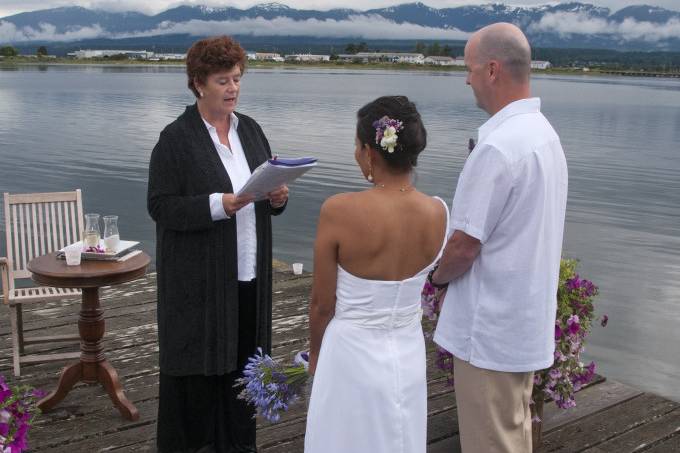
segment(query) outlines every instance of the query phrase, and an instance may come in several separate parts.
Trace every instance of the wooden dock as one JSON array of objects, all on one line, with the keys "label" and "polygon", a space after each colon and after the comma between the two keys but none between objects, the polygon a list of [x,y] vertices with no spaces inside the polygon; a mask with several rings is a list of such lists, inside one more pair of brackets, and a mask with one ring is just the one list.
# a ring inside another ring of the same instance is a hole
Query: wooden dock
[{"label": "wooden dock", "polygon": [[[103,291],[102,296],[107,328],[105,343],[107,357],[118,372],[127,396],[139,408],[140,418],[134,422],[125,421],[111,403],[103,388],[98,385],[79,384],[55,409],[40,416],[30,432],[31,451],[56,453],[135,452],[155,451],[155,427],[157,403],[158,362],[155,294],[155,275],[151,274],[143,279]],[[657,453],[680,452],[680,404],[635,389],[614,381],[602,379],[577,394],[577,408],[565,411],[557,409],[553,404],[546,404],[543,445],[536,452],[567,452],[612,453],[641,452]],[[307,308],[311,279],[309,275],[295,276],[285,271],[276,271],[274,288],[274,356],[288,358],[307,346]],[[428,453],[459,452],[455,395],[439,371],[430,365],[428,373],[428,436]],[[302,453],[305,422],[305,403],[298,403],[275,425],[259,421],[258,444],[260,453]],[[25,328],[33,333],[45,330],[46,335],[75,333],[79,299],[57,304],[26,306],[24,314]],[[21,378],[12,378],[9,314],[0,317],[0,370],[9,382],[25,383],[47,390],[54,388],[63,364],[41,364],[24,366]],[[48,346],[41,347],[52,352],[78,351],[78,346]]]}]

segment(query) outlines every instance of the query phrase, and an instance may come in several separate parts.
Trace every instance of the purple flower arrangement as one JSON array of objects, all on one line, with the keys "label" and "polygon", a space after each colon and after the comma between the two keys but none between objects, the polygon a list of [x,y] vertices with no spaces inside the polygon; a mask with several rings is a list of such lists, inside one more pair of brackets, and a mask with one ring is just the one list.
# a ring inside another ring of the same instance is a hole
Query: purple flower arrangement
[{"label": "purple flower arrangement", "polygon": [[41,412],[37,406],[37,401],[45,395],[42,391],[33,389],[28,386],[21,386],[9,387],[5,381],[4,377],[0,375],[0,450],[4,453],[20,453],[28,449],[27,434],[35,418]]},{"label": "purple flower arrangement", "polygon": [[[557,311],[555,327],[555,343],[554,362],[551,367],[534,373],[533,401],[552,399],[560,408],[567,409],[576,405],[574,394],[593,379],[595,372],[595,362],[584,365],[581,361],[581,355],[584,351],[584,343],[595,319],[593,299],[598,293],[598,288],[590,281],[582,278],[576,273],[577,261],[570,259],[562,259],[560,269],[560,277],[557,295]],[[426,338],[431,340],[441,308],[443,290],[439,290],[426,282],[421,295],[421,305],[425,318],[423,322]],[[453,385],[454,380],[453,369],[453,356],[447,351],[435,344],[435,365],[444,372],[449,384]],[[608,322],[608,315],[603,315],[600,319],[600,325],[604,327]]]},{"label": "purple flower arrangement", "polygon": [[[550,368],[536,372],[534,376],[534,385],[532,397],[534,401],[551,398],[562,410],[576,406],[574,394],[593,379],[595,372],[595,362],[585,365],[581,360],[581,355],[584,351],[584,343],[595,319],[593,299],[598,293],[598,288],[590,281],[582,278],[576,273],[577,261],[565,259],[561,261],[559,285],[557,295],[557,313],[555,325],[555,342],[554,363]],[[600,326],[607,326],[608,317],[604,314],[600,320]]]},{"label": "purple flower arrangement", "polygon": [[257,353],[250,358],[243,371],[243,377],[236,381],[236,387],[243,387],[237,398],[244,400],[255,407],[258,414],[274,424],[280,420],[280,413],[287,411],[291,404],[297,401],[309,376],[307,372],[309,356],[307,352],[299,352],[296,356],[293,365],[285,367],[258,348]]}]

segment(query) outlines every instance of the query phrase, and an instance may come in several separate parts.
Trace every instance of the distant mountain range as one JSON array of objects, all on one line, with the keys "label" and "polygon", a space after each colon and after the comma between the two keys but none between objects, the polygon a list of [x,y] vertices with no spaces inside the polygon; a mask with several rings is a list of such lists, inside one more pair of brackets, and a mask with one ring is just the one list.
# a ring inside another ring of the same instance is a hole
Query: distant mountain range
[{"label": "distant mountain range", "polygon": [[489,4],[437,9],[421,3],[410,3],[386,8],[366,10],[335,9],[326,11],[292,9],[280,3],[261,4],[247,9],[229,7],[181,6],[153,15],[130,12],[117,13],[76,7],[67,7],[22,13],[0,19],[0,44],[61,43],[67,42],[74,46],[95,40],[130,42],[136,39],[146,43],[166,40],[171,36],[185,36],[187,45],[198,36],[228,34],[275,41],[277,37],[288,41],[293,37],[311,39],[397,40],[464,41],[470,33],[484,25],[500,21],[513,22],[523,29],[535,47],[554,47],[601,48],[627,50],[680,50],[680,12],[649,6],[632,6],[616,11],[584,3],[567,3],[529,7]]}]

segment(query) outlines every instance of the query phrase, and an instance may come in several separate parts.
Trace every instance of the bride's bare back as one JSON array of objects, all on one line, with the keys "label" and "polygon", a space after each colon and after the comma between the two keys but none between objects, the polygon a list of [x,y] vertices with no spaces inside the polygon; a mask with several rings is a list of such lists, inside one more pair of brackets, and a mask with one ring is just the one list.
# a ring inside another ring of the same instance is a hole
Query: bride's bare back
[{"label": "bride's bare back", "polygon": [[378,187],[363,192],[341,194],[331,197],[324,206],[322,215],[329,221],[319,227],[328,230],[324,233],[333,238],[337,246],[337,263],[353,275],[366,279],[395,281],[412,277],[432,262],[437,255],[444,241],[447,221],[445,208],[441,201],[414,190],[402,192],[397,189],[389,189]]}]

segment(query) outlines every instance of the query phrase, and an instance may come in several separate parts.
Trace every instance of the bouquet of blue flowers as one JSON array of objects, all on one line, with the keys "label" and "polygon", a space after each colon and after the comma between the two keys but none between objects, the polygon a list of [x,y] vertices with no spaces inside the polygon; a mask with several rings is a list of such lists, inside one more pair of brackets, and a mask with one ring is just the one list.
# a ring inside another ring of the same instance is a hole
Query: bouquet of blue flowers
[{"label": "bouquet of blue flowers", "polygon": [[235,387],[244,387],[237,398],[244,400],[256,408],[258,414],[274,424],[280,420],[280,411],[287,411],[291,404],[297,401],[308,379],[308,366],[309,356],[307,352],[300,352],[296,355],[293,366],[283,366],[268,355],[263,353],[262,349],[258,348],[256,354],[250,358],[243,371],[243,377],[236,380]]}]

